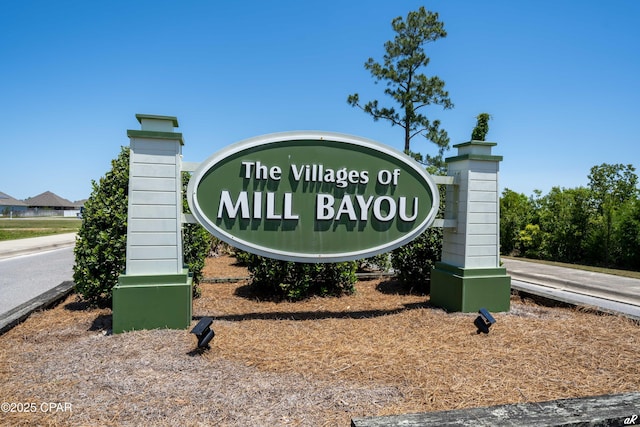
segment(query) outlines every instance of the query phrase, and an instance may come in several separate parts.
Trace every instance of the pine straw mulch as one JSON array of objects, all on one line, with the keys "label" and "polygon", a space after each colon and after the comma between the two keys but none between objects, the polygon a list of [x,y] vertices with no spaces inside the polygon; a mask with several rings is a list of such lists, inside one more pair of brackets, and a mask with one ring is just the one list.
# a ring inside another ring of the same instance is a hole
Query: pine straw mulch
[{"label": "pine straw mulch", "polygon": [[[208,352],[195,351],[195,337],[186,330],[152,330],[110,335],[111,316],[110,309],[86,309],[74,295],[53,309],[40,312],[0,337],[0,402],[56,402],[72,404],[72,412],[46,413],[0,413],[0,425],[136,425],[348,426],[352,417],[454,409],[635,391],[640,390],[640,326],[626,318],[599,314],[587,310],[542,306],[513,297],[511,312],[494,314],[497,321],[488,335],[474,333],[473,314],[449,314],[429,306],[427,297],[406,291],[389,280],[359,281],[356,295],[340,298],[313,298],[299,303],[275,302],[258,298],[246,282],[202,285],[203,296],[194,301],[194,321],[203,316],[213,316],[216,335]],[[236,277],[246,275],[245,269],[232,265],[228,256],[208,260],[207,275]]]}]

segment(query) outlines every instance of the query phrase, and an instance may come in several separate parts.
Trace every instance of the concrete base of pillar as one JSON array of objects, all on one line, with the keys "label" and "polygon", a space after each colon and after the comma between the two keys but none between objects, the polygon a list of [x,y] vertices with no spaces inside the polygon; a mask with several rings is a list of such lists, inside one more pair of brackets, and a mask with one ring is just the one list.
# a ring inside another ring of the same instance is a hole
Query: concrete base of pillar
[{"label": "concrete base of pillar", "polygon": [[185,329],[189,327],[192,319],[192,279],[185,269],[184,274],[134,276],[120,275],[118,284],[113,288],[113,333],[119,333],[127,331],[149,329]]},{"label": "concrete base of pillar", "polygon": [[443,308],[450,312],[477,312],[481,307],[493,312],[505,312],[510,310],[511,277],[507,275],[505,268],[462,268],[443,263],[438,261],[431,273],[431,284],[430,301],[432,305]]}]

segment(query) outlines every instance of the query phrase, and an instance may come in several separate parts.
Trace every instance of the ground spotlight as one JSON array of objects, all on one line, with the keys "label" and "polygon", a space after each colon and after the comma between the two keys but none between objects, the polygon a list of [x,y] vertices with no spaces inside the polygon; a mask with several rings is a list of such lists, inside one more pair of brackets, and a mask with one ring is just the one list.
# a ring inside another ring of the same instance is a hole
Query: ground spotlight
[{"label": "ground spotlight", "polygon": [[495,323],[495,320],[491,314],[485,309],[481,308],[479,311],[480,316],[475,319],[474,324],[477,328],[477,334],[483,333],[488,334],[490,329],[491,325]]},{"label": "ground spotlight", "polygon": [[191,333],[195,334],[198,340],[197,348],[209,348],[209,343],[215,335],[214,331],[210,327],[213,321],[213,319],[209,317],[203,317],[198,323],[191,331]]}]

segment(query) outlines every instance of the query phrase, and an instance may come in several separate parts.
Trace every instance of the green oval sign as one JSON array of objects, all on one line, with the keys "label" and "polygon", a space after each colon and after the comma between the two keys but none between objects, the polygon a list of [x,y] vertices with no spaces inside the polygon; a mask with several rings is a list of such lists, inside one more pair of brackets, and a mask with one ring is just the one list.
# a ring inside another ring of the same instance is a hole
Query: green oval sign
[{"label": "green oval sign", "polygon": [[189,182],[188,199],[191,210],[196,219],[215,236],[238,248],[267,257],[300,262],[334,262],[360,259],[386,252],[407,243],[423,232],[434,220],[439,204],[439,194],[436,186],[422,166],[404,154],[380,143],[348,135],[314,132],[289,132],[256,137],[232,145],[213,155],[199,166]]}]

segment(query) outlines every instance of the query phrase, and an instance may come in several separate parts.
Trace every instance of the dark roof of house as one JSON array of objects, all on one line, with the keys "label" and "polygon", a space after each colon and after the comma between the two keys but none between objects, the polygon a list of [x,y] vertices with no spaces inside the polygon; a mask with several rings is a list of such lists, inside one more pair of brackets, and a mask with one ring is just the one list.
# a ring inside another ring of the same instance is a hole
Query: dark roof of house
[{"label": "dark roof of house", "polygon": [[0,206],[27,206],[25,202],[16,199],[6,194],[7,193],[0,192]]},{"label": "dark roof of house", "polygon": [[51,192],[47,191],[39,195],[29,198],[24,201],[28,206],[35,207],[47,207],[54,208],[58,207],[67,208],[73,208],[77,206],[74,203],[55,194]]}]

